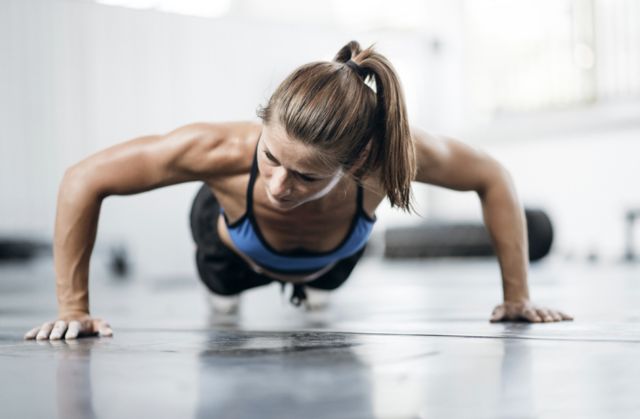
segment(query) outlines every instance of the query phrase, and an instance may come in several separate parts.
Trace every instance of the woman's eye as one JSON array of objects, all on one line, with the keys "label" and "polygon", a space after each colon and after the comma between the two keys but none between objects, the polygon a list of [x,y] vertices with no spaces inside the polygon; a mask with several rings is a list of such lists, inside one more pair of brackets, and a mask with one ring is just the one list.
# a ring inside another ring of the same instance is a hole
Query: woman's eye
[{"label": "woman's eye", "polygon": [[307,182],[314,182],[320,180],[316,178],[315,178],[300,174],[297,175],[304,181]]},{"label": "woman's eye", "polygon": [[279,163],[269,152],[265,151],[264,153],[268,160],[277,165]]},{"label": "woman's eye", "polygon": [[[300,179],[306,182],[314,182],[320,180],[320,179],[308,176],[298,173],[293,172],[300,178]],[[280,165],[280,164],[271,153],[265,150],[264,154],[269,161],[274,165],[276,166]]]}]

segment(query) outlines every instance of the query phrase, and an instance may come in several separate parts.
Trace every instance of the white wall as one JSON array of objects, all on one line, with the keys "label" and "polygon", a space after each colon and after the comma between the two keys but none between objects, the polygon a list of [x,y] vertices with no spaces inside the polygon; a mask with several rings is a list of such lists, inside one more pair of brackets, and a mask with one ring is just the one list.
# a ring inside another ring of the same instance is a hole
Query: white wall
[{"label": "white wall", "polygon": [[[457,85],[456,80],[444,79],[449,61],[442,60],[429,49],[430,35],[396,32],[373,33],[355,32],[327,24],[298,23],[271,23],[239,18],[208,19],[104,6],[78,0],[2,0],[0,11],[0,234],[23,233],[51,239],[53,232],[57,188],[65,168],[85,157],[110,145],[142,135],[165,132],[188,122],[256,119],[255,108],[265,102],[278,83],[294,68],[309,61],[329,59],[349,40],[358,39],[364,47],[376,41],[378,49],[394,62],[405,85],[411,119],[424,127],[452,116],[435,103],[445,95],[447,84]],[[119,240],[128,243],[140,275],[193,275],[192,247],[187,218],[192,198],[199,184],[173,186],[133,196],[107,198],[102,207],[97,246]],[[390,219],[403,217],[392,213]]]},{"label": "white wall", "polygon": [[[640,105],[622,106],[602,106],[595,110],[580,110],[561,113],[551,116],[523,118],[502,128],[467,133],[462,136],[498,159],[511,173],[523,204],[528,207],[545,209],[550,215],[555,228],[554,254],[585,261],[592,253],[606,262],[619,262],[623,257],[625,245],[625,214],[630,209],[640,209]],[[441,219],[462,220],[481,220],[479,201],[474,193],[457,193],[437,188],[431,191],[430,214]],[[640,222],[635,228],[635,250],[640,255]]]},{"label": "white wall", "polygon": [[[523,203],[549,209],[558,231],[556,251],[581,255],[593,250],[612,257],[622,253],[622,217],[627,206],[640,205],[634,182],[640,176],[638,124],[622,129],[614,123],[606,131],[557,131],[543,119],[515,124],[510,137],[503,135],[499,141],[465,128],[464,53],[461,2],[429,1],[424,27],[411,31],[381,29],[375,32],[358,32],[326,22],[315,24],[307,18],[299,23],[270,22],[238,15],[221,19],[207,19],[103,6],[80,0],[3,0],[0,4],[0,234],[23,233],[52,238],[57,188],[65,168],[90,154],[108,146],[140,135],[165,132],[187,122],[255,119],[256,105],[265,102],[278,83],[294,68],[309,61],[332,58],[339,48],[353,38],[365,46],[374,43],[394,63],[404,84],[411,122],[435,133],[451,134],[494,154],[513,172]],[[173,186],[135,196],[109,197],[102,207],[97,246],[116,240],[126,241],[133,254],[139,276],[195,275],[188,221],[191,200],[199,184]],[[479,202],[473,193],[452,192],[425,186],[416,188],[419,209],[423,215],[455,219],[480,218]],[[421,221],[382,207],[377,230],[396,224]],[[529,135],[532,127],[551,127],[536,135]]]},{"label": "white wall", "polygon": [[[541,206],[550,212],[557,231],[557,252],[585,260],[591,252],[609,261],[621,260],[624,250],[625,212],[630,208],[640,209],[640,163],[640,128],[594,133],[586,133],[578,135],[549,137],[515,146],[511,144],[495,148],[494,154],[507,164],[516,180],[520,192],[525,202],[533,206]],[[640,242],[636,241],[636,251],[640,253]],[[640,224],[635,230],[640,233]]]}]

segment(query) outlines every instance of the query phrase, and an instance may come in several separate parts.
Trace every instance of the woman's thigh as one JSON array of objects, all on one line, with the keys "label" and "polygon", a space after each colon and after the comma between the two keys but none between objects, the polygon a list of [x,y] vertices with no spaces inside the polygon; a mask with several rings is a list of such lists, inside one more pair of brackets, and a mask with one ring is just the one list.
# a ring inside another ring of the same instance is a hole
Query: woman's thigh
[{"label": "woman's thigh", "polygon": [[304,284],[313,288],[315,288],[326,290],[332,290],[337,288],[343,284],[348,278],[363,254],[365,250],[365,246],[362,249],[350,257],[340,260],[333,268],[323,275],[315,280]]},{"label": "woman's thigh", "polygon": [[217,221],[219,214],[219,205],[214,195],[205,183],[198,192],[193,202],[190,214],[190,223],[192,236],[196,245],[196,264],[200,278],[207,287],[216,294],[227,295],[237,294],[248,289],[269,284],[272,280],[251,270],[247,263],[224,244],[220,239],[217,228]]}]

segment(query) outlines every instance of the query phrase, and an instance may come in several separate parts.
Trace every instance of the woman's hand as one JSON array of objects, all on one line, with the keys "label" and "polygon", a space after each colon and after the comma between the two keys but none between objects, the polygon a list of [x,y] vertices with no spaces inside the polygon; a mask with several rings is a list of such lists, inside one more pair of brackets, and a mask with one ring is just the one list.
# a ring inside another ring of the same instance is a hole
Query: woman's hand
[{"label": "woman's hand", "polygon": [[53,322],[47,322],[40,326],[33,328],[24,335],[24,339],[29,340],[35,339],[40,340],[58,340],[64,338],[68,340],[86,336],[92,336],[109,337],[113,336],[113,332],[109,324],[105,321],[101,319],[93,318],[88,314],[78,314],[80,315],[66,316]]},{"label": "woman's hand", "polygon": [[522,302],[505,302],[495,307],[490,318],[490,322],[513,321],[526,321],[535,323],[540,322],[554,322],[567,320],[571,321],[574,318],[560,311],[547,308],[539,307],[528,301]]}]

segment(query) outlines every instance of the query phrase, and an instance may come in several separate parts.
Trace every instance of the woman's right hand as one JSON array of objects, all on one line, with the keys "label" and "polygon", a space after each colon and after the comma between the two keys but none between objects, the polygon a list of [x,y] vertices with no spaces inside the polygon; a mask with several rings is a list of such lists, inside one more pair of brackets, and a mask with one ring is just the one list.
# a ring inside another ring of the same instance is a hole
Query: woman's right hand
[{"label": "woman's right hand", "polygon": [[89,314],[78,314],[80,315],[67,316],[52,322],[47,322],[30,330],[24,335],[24,339],[29,340],[37,339],[38,340],[44,340],[48,339],[52,340],[67,339],[75,339],[79,337],[90,336],[110,337],[113,336],[113,332],[109,324],[104,320],[96,318],[92,318]]}]

